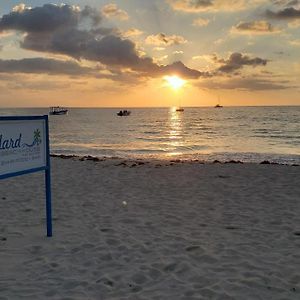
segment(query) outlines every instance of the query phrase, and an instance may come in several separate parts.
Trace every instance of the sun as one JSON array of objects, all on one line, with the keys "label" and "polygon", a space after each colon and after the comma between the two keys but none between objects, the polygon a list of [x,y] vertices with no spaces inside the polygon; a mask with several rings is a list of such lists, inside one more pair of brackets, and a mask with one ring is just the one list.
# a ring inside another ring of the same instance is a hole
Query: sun
[{"label": "sun", "polygon": [[186,81],[182,79],[175,75],[171,75],[173,76],[165,76],[164,78],[167,82],[174,90],[178,90],[180,88],[184,85]]}]

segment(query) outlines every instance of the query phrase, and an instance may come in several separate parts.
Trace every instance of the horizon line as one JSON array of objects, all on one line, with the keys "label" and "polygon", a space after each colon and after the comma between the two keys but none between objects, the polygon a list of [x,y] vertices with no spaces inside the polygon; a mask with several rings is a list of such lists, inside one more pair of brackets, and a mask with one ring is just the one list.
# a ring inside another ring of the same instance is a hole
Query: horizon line
[{"label": "horizon line", "polygon": [[[176,106],[124,106],[75,106],[59,105],[60,107],[84,109],[84,108],[89,109],[95,108],[100,109],[118,109],[126,107],[128,109],[143,109],[164,108],[169,108],[178,107]],[[284,105],[276,104],[274,105],[223,105],[223,108],[230,107],[296,107],[300,106],[300,104],[290,104]],[[50,106],[25,106],[5,107],[1,107],[0,105],[0,109],[35,109],[50,108]],[[214,106],[183,106],[183,108],[213,108],[216,106],[212,105]]]}]

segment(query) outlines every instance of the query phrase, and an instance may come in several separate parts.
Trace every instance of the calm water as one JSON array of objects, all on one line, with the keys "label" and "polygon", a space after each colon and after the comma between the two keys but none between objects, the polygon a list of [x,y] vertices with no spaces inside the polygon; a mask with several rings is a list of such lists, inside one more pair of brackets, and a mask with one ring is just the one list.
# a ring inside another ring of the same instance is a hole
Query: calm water
[{"label": "calm water", "polygon": [[[278,162],[289,163],[300,163],[300,107],[226,107],[222,109],[206,108],[186,108],[184,112],[177,112],[167,108],[145,109],[132,109],[132,114],[128,117],[117,117],[118,109],[70,109],[67,116],[50,116],[51,153],[103,156],[132,157],[180,158],[211,160],[218,159],[223,161],[230,159],[259,162],[265,159]],[[26,115],[47,114],[49,109],[0,109],[0,115]]]}]

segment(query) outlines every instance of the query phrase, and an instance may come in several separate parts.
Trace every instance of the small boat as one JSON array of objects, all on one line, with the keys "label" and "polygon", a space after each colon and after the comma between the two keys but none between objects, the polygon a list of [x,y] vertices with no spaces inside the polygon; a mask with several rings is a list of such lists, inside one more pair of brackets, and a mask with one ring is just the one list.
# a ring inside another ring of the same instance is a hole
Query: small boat
[{"label": "small boat", "polygon": [[217,104],[216,103],[215,108],[222,108],[223,106],[219,104]]},{"label": "small boat", "polygon": [[68,109],[64,108],[65,107],[56,106],[54,107],[50,107],[50,111],[49,114],[52,115],[64,115],[68,113]]},{"label": "small boat", "polygon": [[184,109],[181,105],[181,101],[179,98],[178,105],[175,110],[177,112],[184,112]]},{"label": "small boat", "polygon": [[129,116],[131,113],[131,111],[125,110],[121,110],[116,114],[119,116]]}]

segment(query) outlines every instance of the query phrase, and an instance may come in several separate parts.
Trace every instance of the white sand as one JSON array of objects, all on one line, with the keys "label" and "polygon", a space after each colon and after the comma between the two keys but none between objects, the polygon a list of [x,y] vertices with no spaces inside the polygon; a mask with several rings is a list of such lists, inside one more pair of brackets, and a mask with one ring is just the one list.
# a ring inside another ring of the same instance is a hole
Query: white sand
[{"label": "white sand", "polygon": [[134,162],[123,165],[118,159],[99,162],[52,158],[54,236],[50,238],[45,237],[43,172],[0,181],[0,299],[158,299],[287,299],[300,299],[300,168],[280,165],[175,163],[170,166],[164,166],[169,163],[152,163],[130,167]]}]

